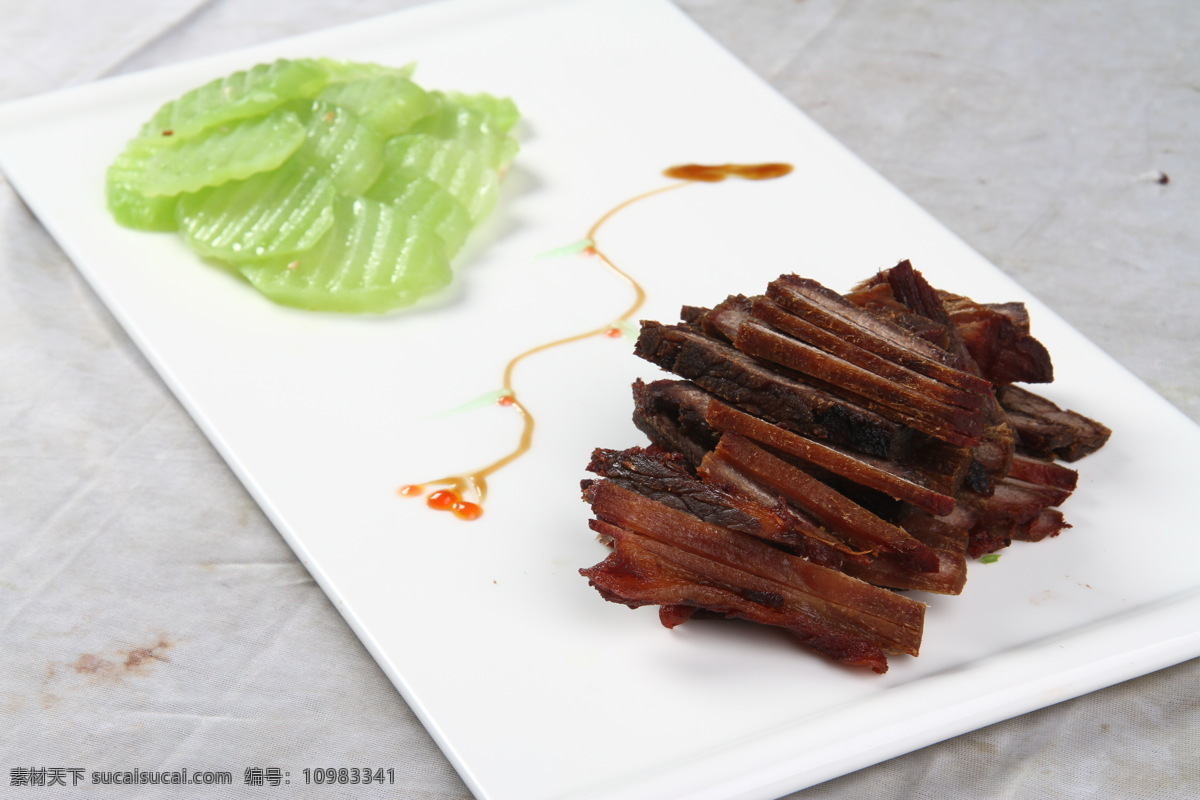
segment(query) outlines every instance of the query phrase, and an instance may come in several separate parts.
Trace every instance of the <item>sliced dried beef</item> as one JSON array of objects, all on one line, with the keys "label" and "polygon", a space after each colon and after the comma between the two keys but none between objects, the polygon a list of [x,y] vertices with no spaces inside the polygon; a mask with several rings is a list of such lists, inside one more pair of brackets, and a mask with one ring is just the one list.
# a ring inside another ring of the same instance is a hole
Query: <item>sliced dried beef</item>
[{"label": "sliced dried beef", "polygon": [[805,511],[831,532],[852,546],[881,558],[891,558],[904,568],[916,571],[937,571],[937,558],[928,547],[900,528],[882,519],[804,471],[796,468],[745,438],[731,433],[722,436],[712,455],[733,465],[787,499],[789,503]]},{"label": "sliced dried beef", "polygon": [[1074,462],[1100,449],[1110,437],[1112,431],[1102,424],[1076,412],[1062,409],[1051,401],[1026,389],[1013,385],[998,388],[997,397],[1017,435],[1019,447],[1023,452],[1045,459],[1057,457],[1069,462]]},{"label": "sliced dried beef", "polygon": [[781,275],[760,295],[731,295],[711,307],[684,306],[679,325],[644,321],[634,353],[682,379],[634,383],[634,421],[652,446],[594,452],[582,491],[595,516],[590,525],[613,550],[606,559],[582,572],[605,598],[628,606],[657,605],[660,622],[670,629],[698,617],[737,618],[787,629],[811,649],[845,665],[885,671],[889,654],[919,652],[924,606],[896,593],[896,589],[958,595],[967,581],[967,561],[1019,541],[1040,541],[1070,527],[1059,508],[1076,489],[1078,474],[1054,459],[1075,460],[1101,447],[1110,435],[1107,427],[1011,384],[1052,380],[1053,367],[1044,346],[1031,335],[1027,309],[1020,303],[984,304],[936,289],[906,260],[865,280],[844,296],[800,275]]},{"label": "sliced dried beef", "polygon": [[714,339],[683,325],[665,325],[654,322],[643,322],[635,350],[635,354],[699,386],[735,406],[794,431],[801,432],[868,454],[886,456],[901,452],[912,434],[911,429],[828,392],[784,375],[726,343]]},{"label": "sliced dried beef", "polygon": [[[610,599],[630,605],[646,604],[695,606],[728,616],[736,616],[796,630],[804,640],[836,633],[874,645],[882,653],[918,653],[925,605],[784,552],[758,539],[707,522],[602,479],[588,484],[583,492],[596,517],[592,526],[612,543],[615,551],[605,561],[581,572]],[[689,580],[681,583],[674,579],[687,572]],[[886,661],[871,668],[886,668]]]},{"label": "sliced dried beef", "polygon": [[731,432],[745,437],[776,451],[781,451],[855,483],[884,493],[896,499],[906,501],[935,514],[947,514],[954,508],[954,498],[931,487],[926,477],[919,471],[903,467],[895,462],[846,451],[782,429],[766,421],[740,411],[717,400],[709,402],[705,420],[712,429],[722,432]]},{"label": "sliced dried beef", "polygon": [[953,324],[981,374],[996,385],[1018,382],[1029,383],[1048,383],[1053,381],[1053,367],[1049,353],[1043,344],[1030,334],[1027,315],[1022,304],[988,305],[979,304],[968,298],[944,292],[938,293]]},{"label": "sliced dried beef", "polygon": [[709,395],[693,383],[686,381],[659,380],[648,384],[639,379],[633,385],[634,410],[632,417],[634,424],[652,443],[665,450],[679,453],[695,468],[706,453],[715,447],[718,436],[705,420]]}]

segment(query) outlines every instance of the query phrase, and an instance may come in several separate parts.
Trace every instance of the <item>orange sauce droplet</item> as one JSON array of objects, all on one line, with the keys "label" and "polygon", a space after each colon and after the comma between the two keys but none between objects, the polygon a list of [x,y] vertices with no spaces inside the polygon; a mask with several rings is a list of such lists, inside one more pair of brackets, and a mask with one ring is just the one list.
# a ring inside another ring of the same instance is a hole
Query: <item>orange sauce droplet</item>
[{"label": "orange sauce droplet", "polygon": [[473,502],[465,501],[460,501],[451,506],[452,513],[457,517],[464,520],[472,520],[477,519],[482,515],[483,511],[482,506]]},{"label": "orange sauce droplet", "polygon": [[[501,395],[497,400],[498,405],[515,408],[522,417],[522,430],[516,446],[506,455],[479,470],[443,478],[420,485],[405,485],[398,492],[405,496],[421,493],[426,485],[451,487],[434,491],[425,500],[429,507],[438,510],[450,510],[459,518],[466,520],[478,519],[482,514],[487,491],[487,478],[525,454],[531,447],[535,423],[533,416],[515,396],[513,374],[519,363],[529,357],[543,351],[599,335],[614,338],[622,336],[621,324],[631,319],[646,301],[646,293],[642,286],[607,257],[595,243],[598,231],[612,217],[629,206],[653,196],[699,182],[718,182],[730,177],[758,180],[782,177],[792,171],[791,165],[781,163],[711,165],[687,164],[664,169],[664,175],[680,181],[638,194],[618,204],[602,215],[589,229],[585,238],[593,243],[579,252],[585,255],[599,258],[606,268],[629,285],[635,295],[626,310],[610,324],[538,345],[514,356],[504,367]],[[473,494],[477,501],[473,502],[461,499],[467,493]]]},{"label": "orange sauce droplet", "polygon": [[397,488],[397,494],[404,497],[414,497],[420,495],[423,491],[423,487],[418,484],[408,484]]},{"label": "orange sauce droplet", "polygon": [[426,504],[431,508],[437,510],[447,510],[452,509],[454,505],[460,502],[460,498],[455,492],[447,490],[438,490],[430,494],[426,500]]}]

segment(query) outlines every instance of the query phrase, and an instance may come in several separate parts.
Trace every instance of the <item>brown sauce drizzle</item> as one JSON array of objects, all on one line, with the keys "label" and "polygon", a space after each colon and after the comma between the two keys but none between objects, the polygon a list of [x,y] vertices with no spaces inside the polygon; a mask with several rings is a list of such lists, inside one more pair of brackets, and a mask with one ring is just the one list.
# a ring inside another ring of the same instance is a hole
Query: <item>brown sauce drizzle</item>
[{"label": "brown sauce drizzle", "polygon": [[[669,167],[662,174],[679,181],[638,194],[618,204],[602,215],[587,231],[583,253],[600,259],[607,269],[630,286],[635,295],[629,306],[609,324],[538,345],[516,355],[505,366],[497,404],[514,408],[522,418],[522,429],[517,444],[508,454],[480,469],[417,484],[406,484],[396,491],[402,497],[417,497],[434,488],[426,497],[426,504],[434,510],[448,510],[461,519],[472,520],[481,516],[487,493],[487,478],[525,454],[531,448],[535,423],[534,417],[518,398],[514,388],[513,373],[519,362],[543,351],[599,335],[615,338],[621,335],[620,325],[631,320],[646,300],[646,293],[639,283],[610,260],[596,244],[596,237],[602,226],[616,214],[645,199],[699,182],[719,182],[731,177],[753,180],[773,179],[790,174],[792,165],[784,163],[711,165],[688,164]],[[474,496],[474,501],[465,498]]]},{"label": "brown sauce drizzle", "polygon": [[784,163],[762,163],[758,164],[735,164],[713,165],[687,164],[669,168],[663,172],[668,177],[691,181],[714,182],[722,181],[729,177],[737,177],[749,180],[762,180],[782,177],[792,172],[792,165]]}]

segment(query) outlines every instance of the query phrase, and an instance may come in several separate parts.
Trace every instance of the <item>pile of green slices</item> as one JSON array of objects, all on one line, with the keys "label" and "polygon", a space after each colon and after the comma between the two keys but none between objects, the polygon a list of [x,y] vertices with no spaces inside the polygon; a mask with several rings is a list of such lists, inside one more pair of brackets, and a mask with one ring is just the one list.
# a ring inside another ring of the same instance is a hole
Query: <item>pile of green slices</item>
[{"label": "pile of green slices", "polygon": [[191,91],[159,109],[107,170],[107,206],[119,224],[144,231],[177,231],[198,254],[232,267],[273,302],[307,309],[346,312],[382,312],[404,306],[446,285],[451,279],[450,263],[473,227],[495,206],[501,177],[518,150],[511,132],[519,114],[507,98],[428,91],[411,81],[411,69],[324,60],[279,60],[222,78]]}]

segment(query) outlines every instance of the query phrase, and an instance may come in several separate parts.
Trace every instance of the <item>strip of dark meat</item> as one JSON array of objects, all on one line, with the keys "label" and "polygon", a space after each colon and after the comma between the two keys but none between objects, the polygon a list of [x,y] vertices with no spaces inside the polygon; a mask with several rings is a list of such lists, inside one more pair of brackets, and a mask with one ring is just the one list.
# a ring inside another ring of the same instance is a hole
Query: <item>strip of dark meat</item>
[{"label": "strip of dark meat", "polygon": [[[736,294],[709,310],[692,309],[689,325],[731,341],[738,349],[766,360],[799,376],[802,380],[881,415],[957,445],[976,445],[983,418],[976,412],[985,404],[994,404],[989,384],[972,375],[954,376],[956,380],[976,382],[978,393],[968,392],[897,364],[797,315],[790,313],[769,298],[749,298]],[[812,295],[821,300],[816,309],[809,308],[809,317],[837,326],[842,322],[826,313],[826,306],[835,306],[837,296],[814,282],[801,280],[803,292],[793,287],[802,299]],[[886,353],[896,346],[895,341],[874,341],[872,345]],[[888,333],[897,340],[904,340],[904,332],[894,328]],[[908,337],[914,347],[926,344]]]},{"label": "strip of dark meat", "polygon": [[670,326],[644,321],[635,348],[635,354],[697,385],[737,407],[794,431],[833,442],[859,452],[886,457],[900,452],[911,436],[911,429],[812,386],[790,379],[729,345],[706,336],[684,325]]},{"label": "strip of dark meat", "polygon": [[1007,548],[1014,541],[1036,542],[1051,537],[1057,536],[1063,530],[1070,527],[1059,510],[1054,508],[1044,508],[1031,519],[1021,522],[1011,520],[983,518],[969,531],[968,557],[975,558]]},{"label": "strip of dark meat", "polygon": [[1039,541],[1069,527],[1058,508],[1074,491],[1079,475],[1053,458],[1080,458],[1105,444],[1108,428],[1011,384],[1052,379],[1052,365],[1044,347],[1031,335],[1027,310],[1019,303],[986,305],[935,289],[905,260],[841,296],[814,281],[787,274],[770,283],[764,296],[732,295],[711,308],[684,306],[678,326],[644,321],[634,353],[683,379],[634,383],[634,423],[651,438],[652,447],[594,451],[589,469],[600,477],[581,484],[595,517],[590,524],[614,550],[602,563],[581,571],[607,599],[633,606],[657,604],[660,623],[670,628],[697,617],[733,617],[786,628],[811,648],[841,663],[885,671],[887,653],[917,653],[924,608],[892,590],[962,593],[969,559],[1006,547],[1014,540]]},{"label": "strip of dark meat", "polygon": [[972,359],[950,317],[937,290],[931,286],[920,272],[914,269],[909,261],[904,260],[888,270],[882,271],[863,283],[847,296],[847,301],[852,303],[861,298],[860,291],[872,289],[884,284],[889,288],[896,305],[879,304],[880,296],[873,295],[875,313],[886,318],[889,311],[894,313],[897,307],[901,310],[924,318],[922,340],[928,341],[962,370],[981,378],[982,374]]},{"label": "strip of dark meat", "polygon": [[[802,458],[833,473],[915,504],[936,514],[946,514],[953,506],[953,495],[960,483],[970,453],[947,447],[932,447],[917,454],[912,467],[839,448],[797,435],[724,404],[691,382],[662,380],[647,384],[639,380],[634,383],[634,423],[659,448],[682,454],[693,467],[697,467],[705,454],[714,448],[720,431],[728,428],[775,448]],[[725,422],[719,425],[709,415],[716,414]]]},{"label": "strip of dark meat", "polygon": [[937,292],[950,319],[979,370],[981,375],[997,385],[1015,382],[1036,383],[1048,383],[1053,381],[1053,368],[1050,356],[1044,345],[1029,333],[1027,316],[1022,306],[1019,310],[1012,307],[1022,304],[1009,304],[1005,306],[985,306],[968,298],[944,292]]},{"label": "strip of dark meat", "polygon": [[755,502],[714,484],[706,484],[689,471],[682,456],[657,449],[635,447],[624,450],[595,448],[587,469],[623,488],[629,489],[672,508],[686,512],[706,522],[790,547],[798,546],[794,521],[785,508]]},{"label": "strip of dark meat", "polygon": [[790,504],[781,496],[727,462],[715,457],[713,453],[708,453],[698,468],[698,474],[704,482],[744,496],[769,507],[782,510],[791,519],[791,532],[800,538],[788,550],[815,563],[838,570],[846,561],[867,561],[866,555],[849,546],[826,530],[814,519],[802,510]]},{"label": "strip of dark meat", "polygon": [[715,446],[718,434],[710,428],[704,420],[710,395],[691,382],[660,380],[647,384],[639,379],[633,385],[634,410],[632,419],[636,427],[644,433],[652,443],[665,450],[681,454],[694,467],[698,465],[705,454]]},{"label": "strip of dark meat", "polygon": [[[846,297],[853,302],[869,302],[877,314],[891,313],[908,321],[914,315],[926,319],[927,334],[951,355],[954,361],[973,374],[981,374],[942,302],[941,296],[908,261],[902,261],[893,268],[879,273]],[[993,492],[993,481],[1007,474],[1016,444],[1016,433],[994,395],[989,395],[983,410],[983,431],[973,456],[979,466],[968,471],[967,482],[972,490],[985,495]],[[892,297],[891,302],[877,290],[886,286]],[[940,330],[940,334],[932,336],[932,330]]]},{"label": "strip of dark meat", "polygon": [[920,472],[931,489],[943,494],[954,495],[962,485],[973,460],[973,453],[971,449],[952,445],[930,437],[921,437],[910,444],[908,451],[897,460],[902,466]]},{"label": "strip of dark meat", "polygon": [[897,589],[918,590],[947,595],[961,595],[967,579],[967,565],[966,552],[968,541],[967,531],[916,509],[910,509],[903,513],[897,523],[913,536],[931,548],[937,554],[939,566],[936,572],[915,572],[898,567],[895,563],[884,559],[874,559],[864,562],[846,562],[842,568],[846,573],[872,584]]},{"label": "strip of dark meat", "polygon": [[997,396],[1017,434],[1019,447],[1026,452],[1040,458],[1061,458],[1069,462],[1074,462],[1096,451],[1106,443],[1111,434],[1110,429],[1098,422],[1073,411],[1062,409],[1051,401],[1021,387],[1007,385],[998,389]]},{"label": "strip of dark meat", "polygon": [[588,467],[589,471],[611,480],[616,484],[693,515],[704,521],[758,537],[824,566],[838,568],[848,556],[854,558],[849,548],[822,528],[806,514],[788,505],[784,499],[767,491],[743,474],[717,467],[711,472],[708,458],[701,463],[697,474],[692,473],[681,456],[653,447],[649,449],[635,447],[620,451],[596,448]]},{"label": "strip of dark meat", "polygon": [[755,318],[773,328],[840,358],[897,385],[924,394],[943,403],[977,411],[983,405],[984,392],[970,392],[927,376],[882,357],[809,322],[787,311],[769,298],[757,297],[749,300],[749,313]]},{"label": "strip of dark meat", "polygon": [[837,386],[871,400],[891,410],[901,422],[927,434],[951,443],[966,446],[977,446],[982,429],[982,418],[978,413],[937,401],[922,393],[894,383],[823,351],[772,329],[757,321],[749,321],[739,326],[734,344],[741,351]]},{"label": "strip of dark meat", "polygon": [[923,340],[940,348],[946,340],[946,334],[944,326],[909,310],[896,299],[890,286],[885,282],[859,284],[845,295],[846,299],[858,306]]},{"label": "strip of dark meat", "polygon": [[743,295],[730,295],[723,301],[712,308],[685,307],[682,319],[691,327],[706,335],[731,343],[736,335],[737,327],[748,317],[751,299]]},{"label": "strip of dark meat", "polygon": [[990,384],[986,380],[964,371],[947,352],[838,295],[815,281],[787,274],[775,280],[768,287],[767,296],[787,310],[867,350],[919,373],[973,393],[982,393],[990,390]]},{"label": "strip of dark meat", "polygon": [[864,283],[868,286],[879,282],[887,282],[895,299],[907,309],[941,326],[944,332],[942,340],[934,343],[965,369],[977,375],[977,370],[969,369],[962,361],[963,349],[956,330],[937,292],[912,265],[910,261],[904,260]]},{"label": "strip of dark meat", "polygon": [[1075,470],[1052,461],[1038,459],[1025,455],[1015,455],[1012,460],[1008,476],[1013,478],[1031,483],[1044,485],[1072,491],[1077,487],[1078,474]]},{"label": "strip of dark meat", "polygon": [[[890,398],[887,386],[896,376],[896,370],[907,371],[905,367],[892,363],[846,341],[838,352],[844,352],[847,348],[860,353],[856,365],[881,375],[890,376],[887,381],[877,382],[878,393],[857,391],[853,381],[822,380],[810,371],[806,374],[789,368],[777,362],[770,365],[774,372],[819,389],[842,400],[908,427],[913,421],[911,416],[897,410],[896,403],[884,403],[875,399],[880,393]],[[737,340],[740,328],[749,321],[768,322],[754,318],[751,311],[761,303],[776,309],[801,326],[809,326],[808,322],[783,310],[767,298],[733,295],[711,309],[685,308],[689,325],[697,330],[725,341]],[[988,382],[978,381],[986,389],[978,396],[928,378],[914,371],[908,371],[908,388],[918,388],[917,396],[928,395],[933,409],[904,407],[922,418],[937,420],[939,402],[966,407],[968,415],[982,406],[990,412],[996,405]],[[833,357],[826,365],[835,376],[852,378],[838,369],[839,358]],[[829,346],[822,349],[832,352],[841,337],[821,338]],[[908,439],[909,446],[918,444],[922,435],[913,430],[913,436]],[[920,460],[908,458],[909,464],[921,469]],[[906,453],[894,452],[892,457],[905,459]],[[908,314],[913,319],[925,319]],[[982,491],[985,486],[975,486]]]},{"label": "strip of dark meat", "polygon": [[[674,627],[692,616],[696,610],[709,611],[718,615],[781,627],[789,631],[812,650],[846,666],[870,669],[882,675],[888,668],[886,654],[879,644],[862,635],[840,629],[828,623],[820,613],[808,610],[802,603],[790,603],[782,594],[732,589],[724,585],[730,579],[714,580],[677,562],[682,559],[664,557],[663,547],[653,548],[655,540],[594,519],[591,527],[614,544],[614,551],[597,565],[579,571],[606,600],[635,608],[645,605],[660,605],[660,622],[667,627]],[[676,550],[669,555],[678,556],[683,552]]]},{"label": "strip of dark meat", "polygon": [[1019,480],[1010,475],[996,483],[996,492],[983,504],[990,516],[1011,519],[1022,522],[1027,521],[1043,508],[1051,506],[1059,506],[1071,496],[1071,490]]},{"label": "strip of dark meat", "polygon": [[1013,525],[1010,531],[1010,536],[1013,540],[1035,542],[1058,535],[1063,529],[1071,527],[1066,521],[1061,511],[1054,508],[1045,508],[1037,516],[1026,522]]},{"label": "strip of dark meat", "polygon": [[[706,561],[701,567],[718,585],[795,598],[810,608],[819,610],[822,617],[830,623],[872,638],[887,651],[913,653],[918,649],[924,612],[924,605],[786,553],[754,538],[711,525],[681,511],[669,508],[606,481],[597,481],[585,488],[584,496],[600,521],[649,538]],[[694,569],[702,561],[691,560]],[[750,583],[745,575],[759,579]]]},{"label": "strip of dark meat", "polygon": [[856,627],[884,639],[892,639],[897,652],[911,652],[916,649],[925,609],[924,604],[878,588],[786,553],[757,539],[706,523],[684,512],[671,509],[606,481],[595,481],[585,489],[583,495],[598,519],[732,568],[763,578],[789,590],[807,594],[828,604],[839,624]]},{"label": "strip of dark meat", "polygon": [[1071,490],[1053,485],[1037,484],[1008,476],[996,482],[994,493],[989,497],[983,497],[966,492],[959,494],[959,504],[948,520],[970,530],[968,553],[973,558],[1007,547],[1013,539],[1033,541],[1055,535],[1067,526],[1060,513],[1053,508],[1062,504],[1071,495]]},{"label": "strip of dark meat", "polygon": [[883,558],[891,558],[910,570],[932,572],[938,570],[938,560],[933,552],[902,529],[881,519],[807,473],[787,463],[745,438],[731,433],[725,433],[713,453],[714,457],[728,462],[810,514],[832,532],[842,537],[852,545]]},{"label": "strip of dark meat", "polygon": [[944,515],[953,510],[955,500],[951,497],[931,489],[920,474],[902,468],[891,462],[849,453],[784,430],[766,421],[737,410],[717,400],[709,403],[705,420],[711,427],[720,431],[730,431],[753,440],[772,449],[793,455],[813,465],[938,515]]}]

